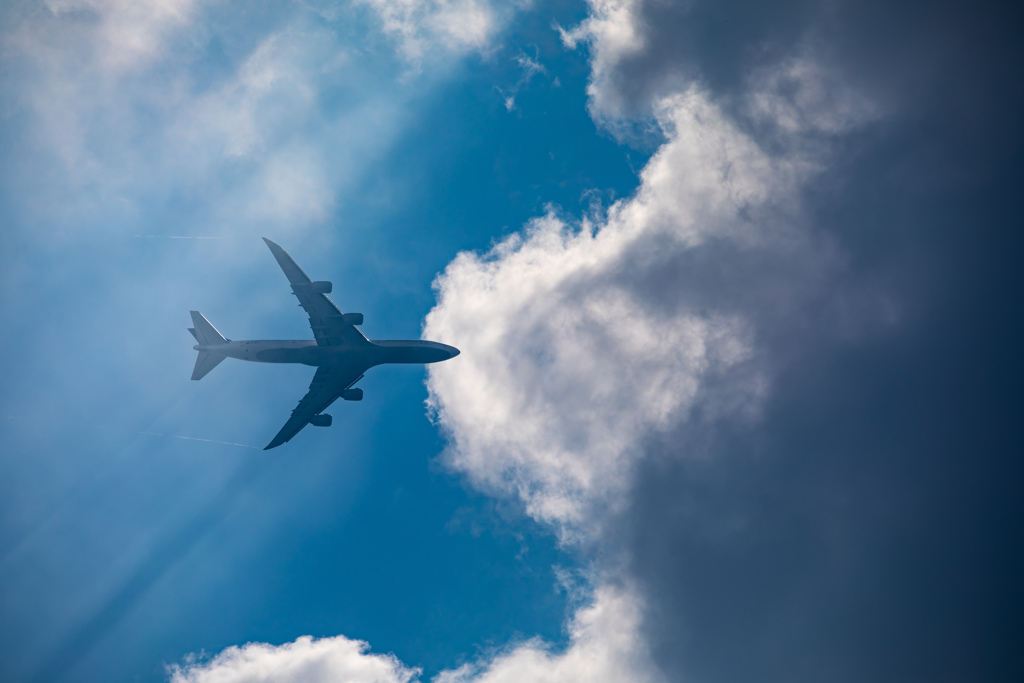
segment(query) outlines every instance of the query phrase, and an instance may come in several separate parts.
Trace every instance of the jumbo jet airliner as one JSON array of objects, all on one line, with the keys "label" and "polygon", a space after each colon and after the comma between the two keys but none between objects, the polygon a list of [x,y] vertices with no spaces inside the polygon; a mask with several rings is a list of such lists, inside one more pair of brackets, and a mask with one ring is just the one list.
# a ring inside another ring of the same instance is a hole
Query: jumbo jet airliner
[{"label": "jumbo jet airliner", "polygon": [[272,449],[290,440],[308,424],[325,427],[332,425],[332,416],[322,412],[338,398],[349,401],[360,401],[364,395],[362,389],[353,387],[372,366],[388,363],[432,363],[447,360],[460,354],[458,349],[438,342],[414,340],[369,340],[355,327],[363,323],[362,313],[342,313],[327,295],[333,289],[330,281],[312,281],[283,248],[268,239],[264,239],[291,284],[292,291],[308,315],[314,340],[263,340],[233,341],[226,339],[199,311],[191,311],[194,327],[189,329],[198,343],[193,348],[199,352],[191,380],[199,380],[226,358],[272,363],[298,363],[318,367],[308,391],[299,402],[288,421],[264,450]]}]

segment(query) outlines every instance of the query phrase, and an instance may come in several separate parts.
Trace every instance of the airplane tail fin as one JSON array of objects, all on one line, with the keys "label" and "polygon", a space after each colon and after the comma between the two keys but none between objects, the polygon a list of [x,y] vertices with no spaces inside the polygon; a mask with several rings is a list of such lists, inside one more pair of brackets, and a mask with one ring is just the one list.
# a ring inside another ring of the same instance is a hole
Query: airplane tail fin
[{"label": "airplane tail fin", "polygon": [[218,345],[227,343],[228,341],[199,311],[190,311],[194,326],[190,330],[196,338],[200,345]]},{"label": "airplane tail fin", "polygon": [[195,366],[191,378],[193,380],[199,380],[207,374],[226,358],[225,356],[199,351]]},{"label": "airplane tail fin", "polygon": [[[200,345],[207,346],[222,345],[228,341],[199,311],[190,311],[194,327],[189,329]],[[226,358],[225,356],[204,351],[199,351],[192,375],[191,380],[199,380],[207,374]]]}]

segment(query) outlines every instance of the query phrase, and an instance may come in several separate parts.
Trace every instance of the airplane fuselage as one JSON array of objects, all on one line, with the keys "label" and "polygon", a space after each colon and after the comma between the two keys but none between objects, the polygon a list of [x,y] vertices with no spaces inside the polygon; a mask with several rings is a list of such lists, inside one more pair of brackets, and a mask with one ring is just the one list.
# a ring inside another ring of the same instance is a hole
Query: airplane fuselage
[{"label": "airplane fuselage", "polygon": [[318,346],[316,340],[240,340],[214,345],[194,345],[194,350],[242,360],[269,363],[298,363],[312,366],[329,365],[343,360],[363,360],[369,366],[391,363],[431,363],[443,361],[458,355],[459,351],[453,347],[436,342],[417,340],[377,340],[357,346]]}]

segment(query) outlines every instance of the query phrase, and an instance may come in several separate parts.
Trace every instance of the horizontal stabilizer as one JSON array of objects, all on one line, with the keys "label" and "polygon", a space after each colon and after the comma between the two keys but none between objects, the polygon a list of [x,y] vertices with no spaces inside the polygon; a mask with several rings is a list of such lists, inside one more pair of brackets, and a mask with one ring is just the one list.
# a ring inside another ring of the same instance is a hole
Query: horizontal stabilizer
[{"label": "horizontal stabilizer", "polygon": [[207,374],[226,358],[226,356],[200,351],[195,364],[191,379],[194,380],[199,380]]},{"label": "horizontal stabilizer", "polygon": [[197,311],[190,311],[194,326],[194,334],[199,344],[207,346],[224,344],[228,341],[202,314]]}]

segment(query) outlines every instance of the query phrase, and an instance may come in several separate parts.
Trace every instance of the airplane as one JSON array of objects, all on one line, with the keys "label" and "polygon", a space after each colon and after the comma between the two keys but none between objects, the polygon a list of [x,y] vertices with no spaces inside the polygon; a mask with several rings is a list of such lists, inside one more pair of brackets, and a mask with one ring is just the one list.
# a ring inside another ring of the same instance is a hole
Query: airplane
[{"label": "airplane", "polygon": [[332,415],[322,413],[339,397],[347,401],[360,401],[363,397],[362,389],[353,387],[371,367],[388,363],[435,363],[453,358],[461,353],[457,348],[436,342],[416,340],[369,340],[356,328],[364,322],[362,313],[342,313],[328,296],[333,287],[330,281],[312,281],[285,250],[267,238],[263,238],[289,281],[293,292],[308,316],[314,340],[258,340],[232,341],[226,338],[198,311],[190,311],[194,327],[188,328],[198,343],[192,347],[199,352],[191,379],[200,380],[226,358],[269,363],[298,363],[318,367],[308,390],[285,424],[264,450],[273,449],[289,441],[308,424],[324,427],[332,425]]}]

